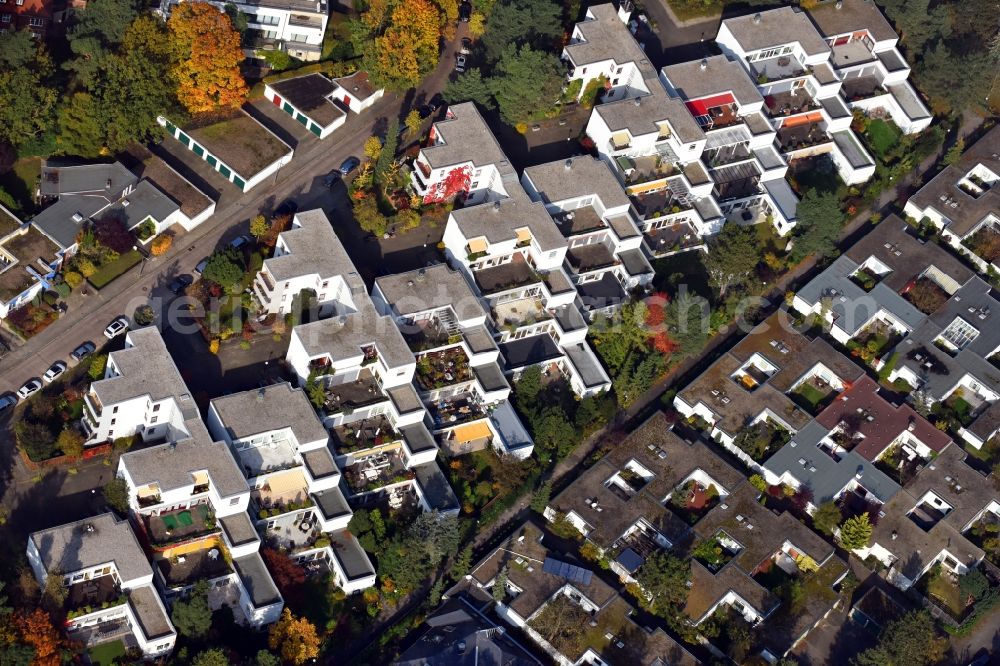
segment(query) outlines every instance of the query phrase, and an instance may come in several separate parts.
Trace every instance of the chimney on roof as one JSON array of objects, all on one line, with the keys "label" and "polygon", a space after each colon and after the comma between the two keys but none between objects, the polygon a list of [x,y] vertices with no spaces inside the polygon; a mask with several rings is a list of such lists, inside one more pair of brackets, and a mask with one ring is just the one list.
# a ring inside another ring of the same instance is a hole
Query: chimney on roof
[{"label": "chimney on roof", "polygon": [[93,533],[95,532],[95,528],[93,524],[91,523],[86,523],[84,526],[84,531],[88,532],[89,533]]},{"label": "chimney on roof", "polygon": [[641,104],[641,99],[640,97],[636,97],[634,101],[634,105],[638,108]]},{"label": "chimney on roof", "polygon": [[494,212],[498,212],[500,210],[501,206],[500,201],[494,201],[493,206],[493,208]]},{"label": "chimney on roof", "polygon": [[707,69],[708,62],[707,58],[703,58],[700,62],[700,69],[703,71]]},{"label": "chimney on roof", "polygon": [[567,171],[571,169],[572,165],[572,159],[566,159],[564,163],[564,167]]},{"label": "chimney on roof", "polygon": [[891,536],[892,540],[896,540],[898,537],[898,532],[895,530],[893,530],[891,534]]},{"label": "chimney on roof", "polygon": [[258,390],[256,398],[257,402],[263,402],[263,401],[265,397],[265,388],[261,386]]},{"label": "chimney on roof", "polygon": [[426,276],[426,269],[424,268],[420,268],[417,273],[417,279],[419,282],[423,282],[425,280]]},{"label": "chimney on roof", "polygon": [[752,18],[753,23],[756,24],[760,24],[761,22],[761,14],[759,13],[755,13]]},{"label": "chimney on roof", "polygon": [[112,181],[110,178],[106,180],[105,190],[110,191],[112,186]]},{"label": "chimney on roof", "polygon": [[835,4],[835,8],[839,10],[842,9],[843,5],[843,4],[842,0],[837,0],[837,2]]}]

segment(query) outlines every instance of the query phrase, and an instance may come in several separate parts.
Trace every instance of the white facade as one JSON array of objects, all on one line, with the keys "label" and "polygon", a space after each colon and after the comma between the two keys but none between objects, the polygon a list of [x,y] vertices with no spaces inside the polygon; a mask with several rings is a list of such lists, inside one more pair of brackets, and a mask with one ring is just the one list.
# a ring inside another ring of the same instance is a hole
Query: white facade
[{"label": "white facade", "polygon": [[[310,61],[319,60],[322,52],[322,43],[328,21],[329,9],[326,1],[306,2],[301,0],[285,3],[273,2],[253,3],[237,1],[233,3],[239,11],[246,15],[248,28],[258,47],[264,50],[283,50],[299,60]],[[226,3],[216,1],[211,3],[223,11]],[[247,56],[252,57],[254,53],[252,48],[247,48]]]}]

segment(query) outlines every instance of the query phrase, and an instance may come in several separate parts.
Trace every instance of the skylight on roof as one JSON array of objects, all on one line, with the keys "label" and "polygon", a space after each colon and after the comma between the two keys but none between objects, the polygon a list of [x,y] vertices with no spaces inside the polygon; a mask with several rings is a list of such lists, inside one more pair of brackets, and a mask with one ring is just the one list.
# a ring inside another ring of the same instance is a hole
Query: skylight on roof
[{"label": "skylight on roof", "polygon": [[956,317],[946,329],[941,333],[939,337],[944,340],[955,348],[959,350],[963,349],[967,346],[979,336],[979,331],[960,317]]}]

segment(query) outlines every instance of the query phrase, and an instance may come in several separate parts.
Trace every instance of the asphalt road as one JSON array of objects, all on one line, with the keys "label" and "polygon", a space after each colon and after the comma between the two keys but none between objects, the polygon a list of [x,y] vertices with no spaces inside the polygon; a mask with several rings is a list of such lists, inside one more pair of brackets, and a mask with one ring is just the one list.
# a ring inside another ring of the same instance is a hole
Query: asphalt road
[{"label": "asphalt road", "polygon": [[[91,289],[86,297],[76,292],[67,300],[71,310],[41,333],[15,349],[0,361],[0,393],[16,389],[29,378],[38,377],[57,359],[68,359],[71,351],[83,341],[91,340],[99,345],[104,341],[103,330],[114,317],[122,314],[131,315],[138,306],[152,302],[155,309],[169,315],[171,295],[166,287],[177,274],[191,274],[199,261],[236,236],[247,231],[250,218],[259,212],[269,212],[282,201],[291,198],[304,210],[318,206],[342,218],[345,199],[338,204],[322,183],[323,177],[336,168],[350,155],[362,155],[365,140],[384,126],[391,117],[404,115],[411,106],[442,90],[453,70],[455,47],[465,30],[465,24],[460,24],[459,34],[442,54],[438,68],[425,79],[420,89],[405,95],[388,94],[360,114],[352,114],[346,123],[325,140],[311,139],[298,142],[292,162],[280,170],[273,180],[242,194],[216,174],[209,183],[221,193],[216,214],[190,233],[179,233],[169,254],[142,263],[98,293]],[[392,252],[392,243],[387,247],[373,243],[367,252]],[[420,237],[420,246],[438,239]],[[167,151],[173,152],[177,147],[165,144]]]}]

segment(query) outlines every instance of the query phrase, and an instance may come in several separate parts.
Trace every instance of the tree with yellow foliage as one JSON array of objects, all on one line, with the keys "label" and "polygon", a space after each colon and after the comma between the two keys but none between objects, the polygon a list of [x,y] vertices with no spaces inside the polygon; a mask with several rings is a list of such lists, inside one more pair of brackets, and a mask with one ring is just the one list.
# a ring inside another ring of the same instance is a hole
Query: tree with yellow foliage
[{"label": "tree with yellow foliage", "polygon": [[438,0],[440,6],[429,0],[409,0],[403,3],[396,0],[372,0],[369,8],[362,16],[361,22],[370,32],[369,46],[365,49],[363,67],[377,84],[385,88],[401,90],[416,86],[421,78],[437,66],[439,57],[439,39],[455,21],[448,19],[453,9],[454,0]]},{"label": "tree with yellow foliage", "polygon": [[237,108],[246,100],[248,89],[239,68],[243,58],[239,33],[235,30],[229,17],[210,4],[196,1],[180,3],[174,7],[168,26],[173,63],[170,72],[178,85],[177,98],[190,113],[210,112],[221,108]]},{"label": "tree with yellow foliage", "polygon": [[306,618],[296,618],[289,609],[285,608],[279,621],[272,626],[269,632],[268,642],[270,649],[278,653],[284,662],[299,666],[319,656],[320,641],[315,626]]}]

